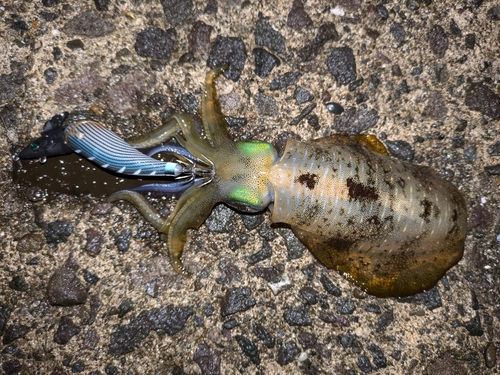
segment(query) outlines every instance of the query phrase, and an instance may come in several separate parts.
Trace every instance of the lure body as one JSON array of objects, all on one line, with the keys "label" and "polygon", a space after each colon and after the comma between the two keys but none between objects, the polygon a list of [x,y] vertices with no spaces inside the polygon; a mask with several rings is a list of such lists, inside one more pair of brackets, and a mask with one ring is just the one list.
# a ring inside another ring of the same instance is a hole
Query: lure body
[{"label": "lure body", "polygon": [[65,136],[67,144],[71,146],[75,153],[80,154],[89,160],[95,162],[105,169],[121,174],[139,176],[168,176],[179,177],[183,172],[184,168],[179,163],[171,162],[163,162],[140,152],[115,134],[94,121],[80,121],[71,126],[67,127],[65,131]]},{"label": "lure body", "polygon": [[224,69],[216,69],[207,74],[202,104],[203,135],[197,132],[193,116],[177,114],[165,120],[164,124],[153,133],[143,136],[141,142],[148,145],[162,142],[173,137],[196,158],[211,167],[211,172],[196,176],[195,184],[185,192],[168,218],[163,218],[142,195],[134,191],[120,191],[110,196],[109,201],[126,200],[132,203],[157,230],[167,235],[168,256],[171,264],[178,273],[189,276],[181,261],[187,228],[197,229],[207,218],[215,204],[222,202],[243,212],[259,212],[269,206],[273,222],[289,225],[297,236],[325,266],[336,269],[345,277],[369,293],[381,297],[411,295],[432,287],[462,256],[466,231],[466,203],[457,189],[428,168],[405,163],[389,157],[384,146],[373,136],[350,137],[339,135],[302,143],[290,139],[281,158],[272,144],[256,141],[232,141],[229,135],[225,118],[221,112],[216,93],[215,80]]}]

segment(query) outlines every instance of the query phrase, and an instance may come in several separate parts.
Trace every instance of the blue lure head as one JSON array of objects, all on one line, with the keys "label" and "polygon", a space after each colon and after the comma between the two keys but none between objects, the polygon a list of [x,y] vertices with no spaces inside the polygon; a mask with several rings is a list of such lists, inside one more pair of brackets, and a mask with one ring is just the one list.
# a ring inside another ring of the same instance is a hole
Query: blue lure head
[{"label": "blue lure head", "polygon": [[19,159],[35,159],[37,158],[42,160],[48,157],[64,155],[72,153],[73,149],[65,142],[63,125],[69,115],[67,111],[56,115],[46,122],[42,131],[41,137],[33,141],[18,154]]}]

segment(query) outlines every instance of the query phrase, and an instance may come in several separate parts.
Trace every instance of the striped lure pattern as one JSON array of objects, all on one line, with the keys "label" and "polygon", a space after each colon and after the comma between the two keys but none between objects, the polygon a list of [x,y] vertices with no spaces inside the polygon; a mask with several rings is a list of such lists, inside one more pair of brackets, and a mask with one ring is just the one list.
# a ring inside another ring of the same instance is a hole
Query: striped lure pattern
[{"label": "striped lure pattern", "polygon": [[181,164],[174,162],[162,162],[142,153],[131,146],[118,136],[95,121],[80,121],[66,128],[65,133],[66,142],[72,147],[75,153],[79,154],[103,168],[121,174],[139,176],[167,176],[178,177],[183,173],[184,169]]}]

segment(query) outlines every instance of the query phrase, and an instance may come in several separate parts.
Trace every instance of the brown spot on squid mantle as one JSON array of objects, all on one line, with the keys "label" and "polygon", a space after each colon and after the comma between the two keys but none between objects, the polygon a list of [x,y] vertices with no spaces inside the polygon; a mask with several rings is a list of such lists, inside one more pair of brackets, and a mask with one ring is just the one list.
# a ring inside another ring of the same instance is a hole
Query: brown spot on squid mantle
[{"label": "brown spot on squid mantle", "polygon": [[302,174],[294,180],[299,183],[306,186],[309,190],[313,190],[317,183],[319,179],[318,175],[316,174],[312,174],[308,172],[309,173]]},{"label": "brown spot on squid mantle", "polygon": [[347,178],[346,182],[348,190],[348,193],[350,200],[361,200],[359,201],[367,200],[371,200],[376,201],[379,197],[376,187],[366,185],[358,182],[354,180],[355,179],[351,178]]},{"label": "brown spot on squid mantle", "polygon": [[423,211],[419,216],[424,219],[425,222],[428,223],[430,222],[430,217],[432,213],[436,219],[439,215],[440,211],[438,207],[427,199],[426,197],[425,199],[420,202],[420,204],[423,208]]},{"label": "brown spot on squid mantle", "polygon": [[423,208],[423,211],[419,216],[424,219],[424,221],[428,223],[430,221],[429,219],[431,212],[432,205],[430,201],[426,199],[425,199],[421,201],[420,204]]}]

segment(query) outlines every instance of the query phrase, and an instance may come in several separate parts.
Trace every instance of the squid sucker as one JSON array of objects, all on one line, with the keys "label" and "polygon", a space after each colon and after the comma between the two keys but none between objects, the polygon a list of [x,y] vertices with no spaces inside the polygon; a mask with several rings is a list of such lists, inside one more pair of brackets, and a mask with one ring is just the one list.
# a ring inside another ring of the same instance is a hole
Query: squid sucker
[{"label": "squid sucker", "polygon": [[162,217],[138,191],[119,191],[110,196],[109,201],[125,200],[131,202],[156,229],[166,235],[169,260],[174,270],[183,275],[190,276],[181,261],[187,229],[199,229],[217,203],[223,203],[242,212],[255,213],[269,208],[272,222],[288,226],[324,266],[335,270],[369,294],[381,297],[403,297],[432,288],[446,272],[462,258],[466,233],[466,202],[456,187],[428,168],[403,162],[389,156],[384,145],[373,136],[367,135],[349,136],[337,135],[305,142],[289,139],[281,156],[271,143],[256,141],[232,141],[217,98],[215,80],[223,71],[222,67],[209,72],[206,77],[201,107],[203,134],[196,130],[196,118],[188,114],[176,114],[166,119],[158,129],[130,143],[134,147],[149,146],[162,143],[173,138],[193,156],[204,172],[199,176],[193,168],[193,183],[183,194],[169,218]]}]

